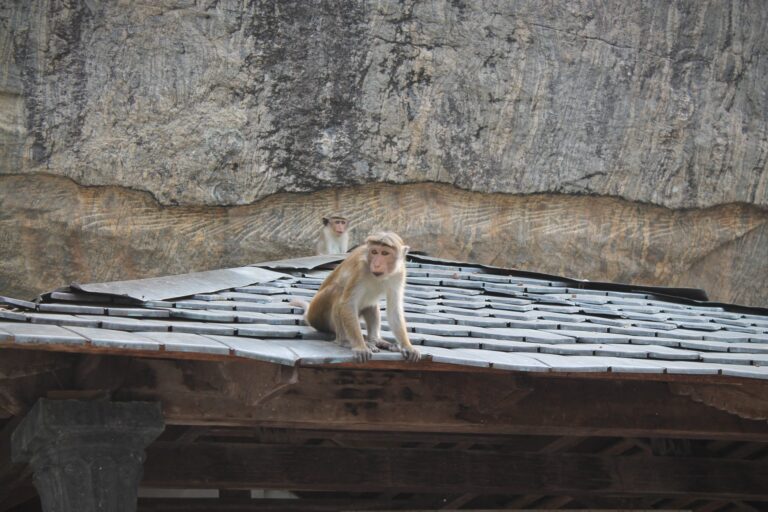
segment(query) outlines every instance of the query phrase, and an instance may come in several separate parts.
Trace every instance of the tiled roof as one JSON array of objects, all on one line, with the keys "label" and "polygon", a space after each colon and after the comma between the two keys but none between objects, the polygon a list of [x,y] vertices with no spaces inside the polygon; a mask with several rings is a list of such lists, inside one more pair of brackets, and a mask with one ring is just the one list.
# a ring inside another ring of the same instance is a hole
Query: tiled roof
[{"label": "tiled roof", "polygon": [[[716,375],[768,379],[768,310],[702,302],[700,291],[592,283],[469,264],[460,264],[416,255],[410,257],[405,302],[406,318],[412,341],[433,363],[520,372],[604,372],[646,374]],[[302,311],[287,304],[291,297],[311,298],[338,257],[321,257],[271,262],[245,267],[143,280],[73,286],[43,295],[36,303],[0,297],[0,346],[149,356],[214,358],[250,358],[284,365],[352,363],[352,352],[329,341],[332,337],[302,324]],[[375,353],[373,361],[402,361],[400,353]],[[382,337],[393,340],[384,321]]]}]

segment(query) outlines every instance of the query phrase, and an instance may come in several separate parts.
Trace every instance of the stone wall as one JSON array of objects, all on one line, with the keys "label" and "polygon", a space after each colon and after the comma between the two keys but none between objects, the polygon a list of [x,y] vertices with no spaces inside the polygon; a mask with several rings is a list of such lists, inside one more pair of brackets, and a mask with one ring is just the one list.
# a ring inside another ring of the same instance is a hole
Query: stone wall
[{"label": "stone wall", "polygon": [[181,0],[32,0],[1,3],[0,17],[0,293],[36,294],[72,280],[120,279],[250,263],[259,259],[308,254],[320,214],[337,205],[357,215],[357,234],[376,224],[400,230],[413,246],[437,255],[594,279],[705,287],[713,298],[767,306],[768,218],[768,32],[768,4],[761,0],[653,2],[530,1]]},{"label": "stone wall", "polygon": [[352,243],[360,243],[370,231],[387,227],[403,234],[409,246],[443,257],[594,280],[705,288],[713,300],[765,305],[768,282],[768,225],[765,213],[753,206],[729,205],[700,210],[673,210],[612,198],[553,195],[520,196],[467,192],[442,184],[387,185],[378,184],[304,194],[286,193],[273,195],[252,205],[231,207],[161,206],[150,194],[117,187],[83,187],[67,179],[48,176],[0,177],[5,207],[0,212],[0,280],[8,283],[2,292],[24,298],[72,281],[90,282],[183,273],[311,254],[322,214],[329,211],[347,211],[353,219]]}]

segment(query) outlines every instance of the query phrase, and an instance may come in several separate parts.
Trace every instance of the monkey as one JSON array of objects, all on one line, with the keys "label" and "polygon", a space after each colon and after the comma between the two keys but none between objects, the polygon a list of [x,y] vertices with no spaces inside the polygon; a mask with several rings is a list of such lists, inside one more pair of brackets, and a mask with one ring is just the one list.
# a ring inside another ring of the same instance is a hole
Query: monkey
[{"label": "monkey", "polygon": [[344,216],[340,214],[333,214],[322,218],[324,227],[321,230],[317,245],[317,255],[346,253],[349,245],[348,219]]},{"label": "monkey", "polygon": [[[395,232],[380,232],[369,236],[362,245],[354,249],[346,258],[324,281],[309,304],[299,299],[292,299],[291,304],[305,309],[304,317],[306,322],[319,331],[336,333],[336,344],[352,347],[357,362],[365,362],[381,348],[395,351],[399,350],[408,361],[418,361],[420,354],[410,342],[404,317],[403,300],[406,277],[405,257],[409,249]],[[382,339],[380,332],[380,314],[378,302],[384,295],[387,300],[386,310],[388,322],[397,342],[396,346]],[[360,326],[360,316],[365,321],[367,330],[367,343],[363,338]]]}]

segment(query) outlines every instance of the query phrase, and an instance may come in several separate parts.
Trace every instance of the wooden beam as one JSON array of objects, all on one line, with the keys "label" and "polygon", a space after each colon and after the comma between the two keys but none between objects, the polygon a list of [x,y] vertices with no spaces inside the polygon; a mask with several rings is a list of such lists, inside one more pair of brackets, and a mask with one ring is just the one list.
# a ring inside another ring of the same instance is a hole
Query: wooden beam
[{"label": "wooden beam", "polygon": [[[509,372],[432,371],[334,368],[292,368],[256,361],[201,361],[88,355],[56,354],[53,362],[64,365],[58,371],[38,374],[20,388],[10,379],[0,380],[0,397],[8,395],[8,408],[19,413],[50,391],[64,387],[69,390],[102,390],[117,400],[161,401],[168,425],[234,426],[309,429],[323,428],[340,431],[419,432],[485,435],[513,435],[696,438],[768,442],[768,421],[744,417],[723,407],[715,407],[698,399],[696,382],[688,382],[685,394],[668,382],[595,378],[585,375],[567,377]],[[757,381],[722,381],[720,388],[737,387],[742,396],[768,395],[768,383]],[[23,351],[8,350],[4,355],[15,364]],[[67,375],[73,360],[80,362],[73,378]],[[53,358],[50,352],[41,357]]]},{"label": "wooden beam", "polygon": [[[127,376],[113,396],[122,400],[154,400],[162,402],[167,423],[186,425],[256,426],[282,428],[349,430],[544,435],[727,439],[768,442],[768,422],[746,418],[712,407],[671,391],[668,382],[616,381],[600,379],[535,376],[510,372],[489,374],[456,372],[434,372],[299,368],[296,382],[286,385],[284,376],[276,365],[254,362],[215,362],[133,359],[123,370]],[[96,389],[100,387],[98,382],[85,381],[81,385]],[[110,358],[101,360],[109,368]],[[766,386],[761,381],[752,386]]]},{"label": "wooden beam", "polygon": [[463,451],[415,449],[356,449],[322,446],[236,445],[214,443],[180,446],[157,442],[149,448],[142,485],[159,487],[254,488],[319,491],[507,494],[640,496],[645,495],[680,496],[736,500],[768,500],[768,461],[638,456],[624,457],[578,454],[516,453],[490,453],[486,451]]},{"label": "wooden beam", "polygon": [[230,502],[214,499],[139,498],[137,512],[256,512],[260,511],[271,512],[336,512],[340,510],[370,511],[403,510],[434,510],[439,500],[433,499],[416,498],[405,500],[359,499],[351,497],[347,499],[326,499],[322,498],[296,499],[254,499],[242,502]]}]

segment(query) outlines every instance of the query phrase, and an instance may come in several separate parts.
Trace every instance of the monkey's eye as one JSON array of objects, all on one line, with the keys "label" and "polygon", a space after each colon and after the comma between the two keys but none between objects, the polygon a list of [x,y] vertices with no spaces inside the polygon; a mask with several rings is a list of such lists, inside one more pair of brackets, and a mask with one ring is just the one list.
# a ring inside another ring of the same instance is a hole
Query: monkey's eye
[{"label": "monkey's eye", "polygon": [[381,255],[382,254],[384,256],[388,256],[390,253],[387,251],[382,251]]}]

